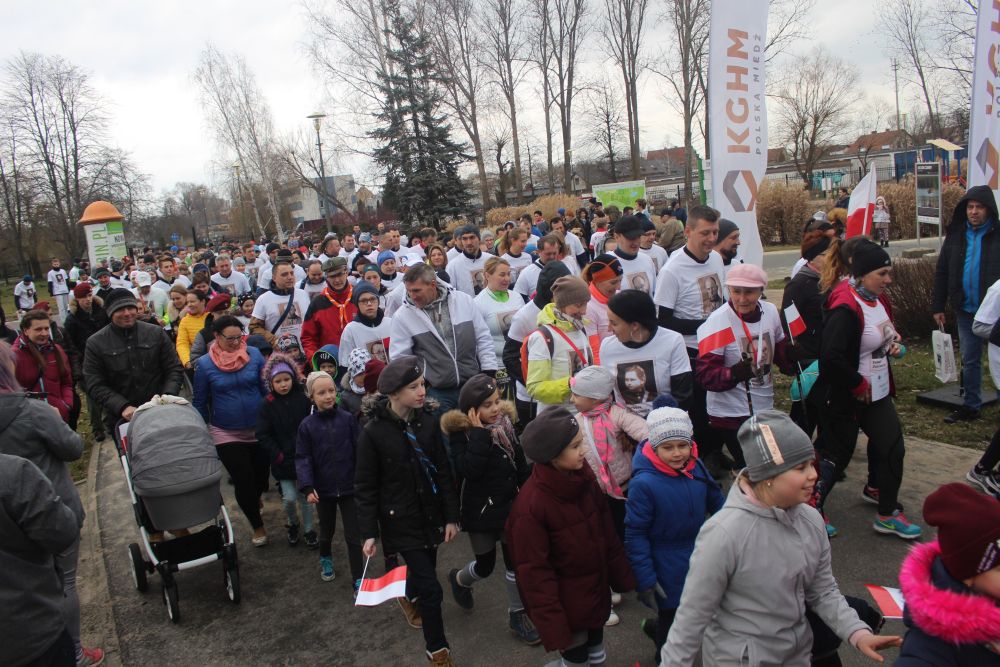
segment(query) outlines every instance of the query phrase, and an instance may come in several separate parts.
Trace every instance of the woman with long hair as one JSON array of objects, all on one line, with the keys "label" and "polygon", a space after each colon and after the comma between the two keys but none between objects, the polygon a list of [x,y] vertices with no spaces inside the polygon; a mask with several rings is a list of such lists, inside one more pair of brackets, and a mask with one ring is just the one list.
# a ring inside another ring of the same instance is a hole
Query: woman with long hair
[{"label": "woman with long hair", "polygon": [[446,248],[439,243],[431,243],[426,250],[426,262],[433,268],[438,279],[450,284],[451,280],[450,276],[447,271],[448,258]]}]

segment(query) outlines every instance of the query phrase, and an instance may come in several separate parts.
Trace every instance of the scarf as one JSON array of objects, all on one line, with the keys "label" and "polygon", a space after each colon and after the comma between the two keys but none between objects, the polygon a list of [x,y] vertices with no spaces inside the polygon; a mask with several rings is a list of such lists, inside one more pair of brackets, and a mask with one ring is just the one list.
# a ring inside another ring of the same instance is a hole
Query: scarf
[{"label": "scarf", "polygon": [[485,427],[490,433],[493,443],[501,448],[508,456],[511,465],[516,469],[516,464],[514,444],[517,440],[516,432],[510,418],[505,414],[501,414],[500,418],[495,422],[491,424],[486,424]]},{"label": "scarf", "polygon": [[474,261],[479,259],[482,255],[482,250],[478,249],[476,253],[471,255],[463,250],[462,254],[466,256],[469,259]]},{"label": "scarf", "polygon": [[642,445],[642,453],[652,464],[657,470],[671,477],[678,477],[682,475],[694,480],[692,472],[696,466],[697,456],[697,445],[693,442],[690,456],[688,460],[680,470],[675,469],[660,459],[647,439]]},{"label": "scarf", "polygon": [[249,361],[249,356],[245,340],[240,342],[240,346],[236,351],[232,352],[224,351],[216,342],[212,342],[209,346],[208,351],[209,356],[218,368],[224,372],[236,372],[242,369]]},{"label": "scarf", "polygon": [[384,316],[384,310],[378,307],[375,317],[371,318],[364,316],[359,310],[355,316],[354,321],[355,321],[369,327],[374,328],[378,326],[382,323]]},{"label": "scarf", "polygon": [[583,411],[579,414],[586,418],[590,425],[590,440],[600,466],[594,466],[594,471],[602,488],[607,494],[617,498],[624,498],[623,492],[615,479],[610,473],[607,463],[614,457],[614,449],[618,444],[616,427],[611,417],[610,412],[612,403],[610,398],[587,411]]},{"label": "scarf", "polygon": [[860,281],[853,277],[850,277],[849,283],[859,297],[873,304],[878,301],[878,295],[877,295],[863,287]]},{"label": "scarf", "polygon": [[506,290],[495,290],[489,289],[486,290],[491,298],[495,301],[501,303],[507,303],[509,299],[509,292]]},{"label": "scarf", "polygon": [[381,272],[380,269],[379,274],[382,281],[393,281],[399,273],[395,272],[392,274],[386,274]]},{"label": "scarf", "polygon": [[554,306],[554,302],[552,312],[555,319],[569,324],[579,331],[585,331],[586,321],[583,317],[576,318],[570,317]]},{"label": "scarf", "polygon": [[329,285],[325,287],[322,293],[339,311],[340,322],[341,328],[345,327],[347,323],[346,308],[350,304],[353,291],[353,287],[348,283],[346,290],[346,296],[342,302],[337,300],[335,296],[343,295],[345,291],[336,292],[331,289]]},{"label": "scarf", "polygon": [[600,304],[606,306],[609,299],[609,297],[604,297],[596,287],[594,282],[589,283],[589,290],[592,297],[594,299]]}]

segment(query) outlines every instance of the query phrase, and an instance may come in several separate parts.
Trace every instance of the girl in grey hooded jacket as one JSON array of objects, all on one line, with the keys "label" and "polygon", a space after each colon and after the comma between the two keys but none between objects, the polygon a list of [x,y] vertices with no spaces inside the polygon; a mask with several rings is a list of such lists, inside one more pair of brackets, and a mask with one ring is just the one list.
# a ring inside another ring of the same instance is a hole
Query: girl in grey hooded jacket
[{"label": "girl in grey hooded jacket", "polygon": [[814,452],[810,440],[787,415],[773,410],[761,410],[744,423],[737,435],[747,463],[730,490],[725,506],[705,523],[698,536],[676,618],[662,651],[662,664],[677,667],[692,666],[700,648],[704,667],[747,665],[751,667],[809,667],[813,638],[805,613],[807,606],[842,639],[869,657],[877,659],[876,649],[901,644],[901,637],[876,636],[847,603],[832,574],[830,545],[820,513],[806,504],[815,485]]}]

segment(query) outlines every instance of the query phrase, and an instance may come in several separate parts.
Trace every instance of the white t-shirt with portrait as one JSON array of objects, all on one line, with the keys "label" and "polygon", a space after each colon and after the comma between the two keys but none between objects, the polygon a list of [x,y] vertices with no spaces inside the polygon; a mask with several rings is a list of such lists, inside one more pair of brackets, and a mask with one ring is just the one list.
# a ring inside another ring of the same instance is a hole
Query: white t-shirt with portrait
[{"label": "white t-shirt with portrait", "polygon": [[486,286],[485,264],[493,255],[486,253],[480,253],[479,257],[472,259],[463,253],[460,254],[451,260],[450,259],[446,269],[451,279],[451,283],[454,288],[467,294],[473,298]]},{"label": "white t-shirt with portrait", "polygon": [[59,270],[51,269],[47,275],[47,280],[51,287],[53,296],[68,294],[69,290],[68,285],[68,275],[66,271],[60,268]]},{"label": "white t-shirt with portrait", "polygon": [[37,293],[33,281],[26,284],[20,280],[15,286],[13,290],[17,307],[22,310],[29,310],[35,305]]},{"label": "white t-shirt with portrait", "polygon": [[501,258],[507,261],[511,268],[511,285],[515,285],[519,274],[521,270],[529,265],[533,262],[532,256],[528,253],[522,251],[519,256],[515,257],[508,253],[503,254]]},{"label": "white t-shirt with portrait", "polygon": [[237,296],[250,291],[250,286],[249,281],[245,275],[233,269],[228,277],[221,276],[221,273],[216,273],[211,276],[212,282],[226,290],[232,296]]},{"label": "white t-shirt with portrait", "polygon": [[357,321],[348,322],[342,333],[339,349],[339,362],[341,366],[347,367],[352,350],[359,348],[365,349],[373,358],[378,359],[384,363],[388,363],[389,341],[392,317],[385,315],[377,327],[372,327]]},{"label": "white t-shirt with portrait", "polygon": [[868,380],[871,390],[871,401],[877,401],[889,395],[890,389],[889,359],[886,352],[896,338],[896,331],[883,304],[879,300],[872,305],[862,299],[855,297],[864,315],[864,327],[861,335],[859,365],[858,372]]},{"label": "white t-shirt with portrait", "polygon": [[619,260],[623,269],[621,290],[634,289],[645,292],[651,296],[655,295],[657,275],[652,258],[648,255],[639,252],[634,259],[629,259],[615,252],[614,254]]},{"label": "white t-shirt with portrait", "polygon": [[260,295],[256,301],[250,317],[263,321],[266,329],[274,334],[276,338],[273,344],[274,351],[290,353],[300,359],[304,359],[304,351],[301,340],[303,320],[311,302],[305,290],[295,288],[293,292],[291,309],[276,331],[275,326],[289,303],[289,295],[282,295],[269,291]]},{"label": "white t-shirt with portrait", "polygon": [[508,333],[514,316],[525,303],[521,295],[512,290],[507,290],[507,301],[497,300],[490,290],[484,289],[473,299],[477,308],[483,316],[488,326],[494,342],[497,359],[502,359],[503,352],[505,345],[505,337]]},{"label": "white t-shirt with portrait", "polygon": [[658,326],[653,338],[640,348],[628,348],[612,335],[603,339],[600,349],[600,365],[609,369],[615,377],[614,397],[616,402],[643,418],[652,410],[652,402],[657,396],[671,391],[671,376],[692,372],[683,337],[676,332]]},{"label": "white t-shirt with portrait", "polygon": [[[700,262],[693,258],[685,247],[671,254],[666,264],[658,274],[654,303],[659,306],[673,310],[675,316],[681,319],[704,320],[724,303],[724,271],[723,260],[718,253],[710,252],[707,260]],[[684,335],[687,348],[697,348],[698,335]]]},{"label": "white t-shirt with portrait", "polygon": [[668,259],[668,253],[663,247],[655,243],[648,249],[640,248],[640,252],[650,257],[653,261],[655,270],[658,272],[666,263]]}]

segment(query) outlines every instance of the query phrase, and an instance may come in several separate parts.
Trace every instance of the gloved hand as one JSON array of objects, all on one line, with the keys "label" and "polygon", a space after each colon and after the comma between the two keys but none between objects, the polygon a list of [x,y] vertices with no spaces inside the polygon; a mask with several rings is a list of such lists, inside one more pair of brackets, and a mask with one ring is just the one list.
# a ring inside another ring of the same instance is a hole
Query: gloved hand
[{"label": "gloved hand", "polygon": [[730,367],[732,378],[740,382],[747,381],[754,377],[754,370],[750,358],[746,358]]},{"label": "gloved hand", "polygon": [[657,600],[659,598],[665,599],[667,596],[658,582],[653,587],[637,592],[637,598],[642,604],[655,611],[658,609]]}]

